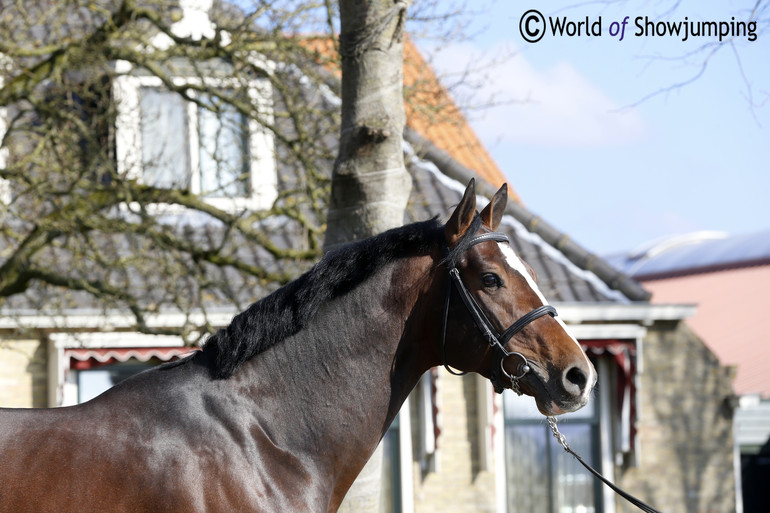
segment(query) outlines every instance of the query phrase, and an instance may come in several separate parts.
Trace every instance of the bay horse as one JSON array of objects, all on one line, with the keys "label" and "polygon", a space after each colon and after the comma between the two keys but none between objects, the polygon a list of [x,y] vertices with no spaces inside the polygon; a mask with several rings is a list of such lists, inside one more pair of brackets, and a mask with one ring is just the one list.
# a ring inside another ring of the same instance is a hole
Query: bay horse
[{"label": "bay horse", "polygon": [[96,512],[334,512],[424,371],[441,364],[489,377],[500,390],[505,386],[534,397],[541,412],[550,415],[576,410],[586,403],[597,376],[590,362],[539,292],[533,276],[497,230],[508,198],[505,184],[481,212],[477,213],[473,180],[445,225],[433,220],[407,225],[328,253],[308,273],[248,307],[189,357],[140,373],[82,405],[48,409],[0,409],[0,512]]}]

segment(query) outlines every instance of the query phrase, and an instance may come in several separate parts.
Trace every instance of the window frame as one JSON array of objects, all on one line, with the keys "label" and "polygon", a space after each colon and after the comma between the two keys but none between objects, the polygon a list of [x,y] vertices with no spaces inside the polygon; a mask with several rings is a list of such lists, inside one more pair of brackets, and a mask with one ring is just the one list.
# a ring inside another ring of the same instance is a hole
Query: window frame
[{"label": "window frame", "polygon": [[[562,449],[553,438],[549,427],[541,416],[537,417],[507,418],[504,411],[504,427],[505,431],[513,427],[528,427],[540,430],[545,441],[545,452],[542,456],[545,461],[546,471],[548,479],[546,486],[548,497],[548,513],[555,513],[559,511],[555,503],[558,496],[558,475],[554,469],[554,460],[562,455]],[[575,425],[588,426],[591,446],[591,454],[580,454],[591,466],[600,466],[596,463],[601,460],[601,401],[593,401],[593,412],[588,415],[582,415],[583,410],[579,410],[574,418],[567,417],[562,419],[560,423],[564,431],[564,426]],[[595,505],[595,513],[604,513],[603,499],[599,482],[590,474],[576,464],[577,471],[591,487]],[[506,441],[504,449],[506,463],[511,449]],[[511,498],[506,496],[506,511]],[[513,394],[511,390],[506,390],[503,394]]]},{"label": "window frame", "polygon": [[[594,398],[594,413],[591,418],[592,430],[592,454],[581,454],[598,469],[613,482],[615,471],[612,451],[613,443],[613,420],[618,412],[614,412],[613,387],[603,386],[597,388],[598,392]],[[495,447],[499,447],[495,460],[496,490],[496,502],[498,511],[508,512],[508,499],[506,454],[509,449],[506,441],[505,428],[511,424],[505,418],[503,396],[496,394],[494,416],[495,433],[493,442]],[[615,513],[615,501],[611,489],[602,486],[599,481],[595,479],[594,490],[597,513]],[[606,358],[598,357],[595,362],[595,366],[602,382],[611,382],[614,377],[610,363]],[[549,430],[544,418],[541,423],[544,430]]]},{"label": "window frame", "polygon": [[[142,180],[144,174],[142,144],[141,91],[145,88],[166,88],[160,77],[135,73],[130,63],[118,61],[115,66],[118,75],[113,82],[113,95],[117,108],[115,127],[115,145],[118,174],[130,180]],[[253,118],[247,118],[248,180],[249,195],[242,197],[201,197],[209,204],[217,208],[231,212],[247,210],[255,211],[270,209],[278,196],[278,185],[273,134]],[[187,155],[189,166],[189,193],[201,195],[200,145],[198,133],[198,105],[194,102],[187,101],[186,109]],[[268,78],[261,76],[249,80],[246,91],[251,102],[256,105],[265,123],[273,123],[272,86]],[[176,76],[171,80],[174,87],[203,86],[225,90],[229,89],[238,90],[244,87],[237,79]],[[184,212],[186,207],[159,204],[151,206],[151,210],[156,210],[163,213]],[[135,211],[139,205],[128,204],[129,210]],[[195,97],[198,93],[192,88],[190,96]]]},{"label": "window frame", "polygon": [[128,350],[135,349],[153,350],[154,356],[164,361],[188,354],[195,349],[185,345],[180,337],[169,335],[152,335],[129,331],[113,331],[77,332],[55,331],[48,336],[48,407],[72,406],[78,403],[79,392],[77,384],[73,379],[71,363],[72,357],[70,351]]},{"label": "window frame", "polygon": [[[383,464],[383,480],[388,480],[391,484],[391,503],[393,507],[392,513],[403,513],[403,500],[401,486],[402,463],[401,459],[401,445],[400,441],[401,435],[400,414],[395,417],[391,424],[380,442],[383,446],[383,463],[390,457],[391,464],[390,467]],[[383,488],[382,495],[384,496],[386,491],[383,484]],[[384,510],[382,502],[380,505],[380,511]]]}]

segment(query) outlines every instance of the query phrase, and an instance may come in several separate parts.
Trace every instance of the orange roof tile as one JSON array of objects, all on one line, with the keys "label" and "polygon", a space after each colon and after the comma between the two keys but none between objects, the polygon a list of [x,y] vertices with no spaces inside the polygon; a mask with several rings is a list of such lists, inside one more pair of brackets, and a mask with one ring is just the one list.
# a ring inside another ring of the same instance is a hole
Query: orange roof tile
[{"label": "orange roof tile", "polygon": [[[406,37],[404,43],[404,90],[407,125],[432,142],[466,167],[476,172],[480,177],[497,188],[507,181],[504,175],[482,144],[460,110],[456,105],[447,89],[442,86],[437,76],[422,56],[410,37]],[[310,38],[302,41],[304,45],[317,54],[320,62],[329,67],[329,56],[336,52],[329,38]],[[509,198],[521,203],[520,198],[509,183]]]},{"label": "orange roof tile", "polygon": [[[405,108],[408,125],[466,167],[474,171],[482,178],[497,188],[507,181],[504,175],[481,143],[465,117],[454,102],[449,92],[443,87],[432,69],[424,59],[411,39],[406,37],[404,47],[404,76]],[[517,202],[521,201],[509,183],[509,196]]]}]

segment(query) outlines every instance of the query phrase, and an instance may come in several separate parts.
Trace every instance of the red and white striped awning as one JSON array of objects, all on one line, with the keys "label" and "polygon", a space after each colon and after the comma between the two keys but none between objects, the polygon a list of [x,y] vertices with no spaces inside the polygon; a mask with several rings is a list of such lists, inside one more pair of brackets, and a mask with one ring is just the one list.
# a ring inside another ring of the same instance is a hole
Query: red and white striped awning
[{"label": "red and white striped awning", "polygon": [[177,347],[144,347],[122,348],[73,348],[65,349],[65,357],[75,360],[71,368],[80,370],[111,363],[123,363],[133,359],[144,363],[155,357],[162,361],[169,361],[175,358],[187,355],[197,350],[196,348],[181,346]]}]

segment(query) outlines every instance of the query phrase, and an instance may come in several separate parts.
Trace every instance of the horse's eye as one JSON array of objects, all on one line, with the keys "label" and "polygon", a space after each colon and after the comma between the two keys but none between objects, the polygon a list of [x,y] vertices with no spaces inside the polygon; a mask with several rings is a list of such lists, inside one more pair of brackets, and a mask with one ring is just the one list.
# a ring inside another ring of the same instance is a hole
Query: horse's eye
[{"label": "horse's eye", "polygon": [[492,273],[487,273],[482,276],[482,283],[484,287],[492,288],[495,287],[501,287],[502,283],[501,279],[496,274]]}]

